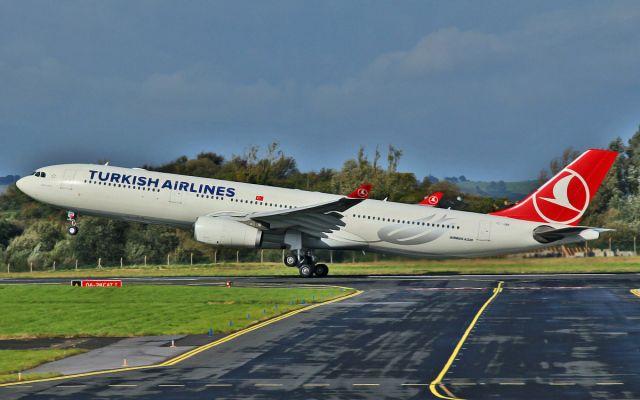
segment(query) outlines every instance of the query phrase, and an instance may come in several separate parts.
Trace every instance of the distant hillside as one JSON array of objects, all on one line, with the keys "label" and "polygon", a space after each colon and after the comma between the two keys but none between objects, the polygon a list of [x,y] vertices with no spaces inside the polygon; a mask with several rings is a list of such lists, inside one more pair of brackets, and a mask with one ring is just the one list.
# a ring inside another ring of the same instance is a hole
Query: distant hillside
[{"label": "distant hillside", "polygon": [[21,176],[13,175],[10,175],[6,176],[0,177],[0,194],[4,192],[7,188],[10,185],[16,182],[20,177]]},{"label": "distant hillside", "polygon": [[458,180],[454,182],[461,191],[466,193],[497,198],[503,198],[505,197],[511,200],[519,200],[525,197],[534,191],[538,186],[538,182],[534,180],[511,182],[497,181],[499,182],[492,181],[488,182],[484,181],[472,181],[466,180],[462,181]]},{"label": "distant hillside", "polygon": [[0,177],[0,186],[4,186],[9,185],[16,182],[20,177],[21,176],[15,175],[7,175],[9,176]]}]

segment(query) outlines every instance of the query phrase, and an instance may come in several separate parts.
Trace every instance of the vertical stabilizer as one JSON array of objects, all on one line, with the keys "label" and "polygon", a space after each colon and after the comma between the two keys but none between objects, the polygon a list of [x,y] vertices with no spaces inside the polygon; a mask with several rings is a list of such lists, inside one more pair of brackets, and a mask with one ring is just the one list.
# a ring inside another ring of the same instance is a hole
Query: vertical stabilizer
[{"label": "vertical stabilizer", "polygon": [[577,225],[619,153],[613,151],[592,149],[585,152],[519,204],[507,209],[491,213],[493,215],[529,221]]}]

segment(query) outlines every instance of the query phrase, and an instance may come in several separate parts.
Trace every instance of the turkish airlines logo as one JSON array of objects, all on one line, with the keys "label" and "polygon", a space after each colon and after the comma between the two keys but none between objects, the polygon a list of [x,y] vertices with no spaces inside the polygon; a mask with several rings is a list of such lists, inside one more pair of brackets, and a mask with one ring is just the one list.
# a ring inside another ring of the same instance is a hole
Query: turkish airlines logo
[{"label": "turkish airlines logo", "polygon": [[585,212],[589,204],[590,198],[590,193],[588,185],[584,178],[576,172],[567,168],[557,175],[557,178],[552,181],[539,190],[533,197],[533,205],[539,216],[544,220],[551,223],[570,224],[578,220]]},{"label": "turkish airlines logo", "polygon": [[365,188],[359,188],[357,192],[357,193],[360,198],[364,198],[368,197],[369,193],[367,189]]},{"label": "turkish airlines logo", "polygon": [[428,203],[432,205],[436,205],[439,201],[439,198],[437,196],[433,195],[432,195],[427,199]]}]

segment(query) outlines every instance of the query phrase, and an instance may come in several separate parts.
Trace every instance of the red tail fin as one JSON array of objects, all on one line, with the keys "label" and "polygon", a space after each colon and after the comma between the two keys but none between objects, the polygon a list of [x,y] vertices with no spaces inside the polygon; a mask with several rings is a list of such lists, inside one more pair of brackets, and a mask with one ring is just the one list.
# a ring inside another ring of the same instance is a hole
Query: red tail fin
[{"label": "red tail fin", "polygon": [[588,150],[519,204],[507,209],[491,213],[493,215],[530,221],[556,223],[571,225],[577,225],[604,178],[614,162],[619,153],[606,150]]},{"label": "red tail fin", "polygon": [[373,186],[370,184],[364,184],[359,187],[359,188],[355,190],[346,197],[353,198],[362,199],[366,199],[368,198]]},{"label": "red tail fin", "polygon": [[439,202],[443,196],[443,192],[436,192],[429,196],[424,198],[423,200],[418,203],[418,204],[427,206],[431,206],[433,207],[437,206]]}]

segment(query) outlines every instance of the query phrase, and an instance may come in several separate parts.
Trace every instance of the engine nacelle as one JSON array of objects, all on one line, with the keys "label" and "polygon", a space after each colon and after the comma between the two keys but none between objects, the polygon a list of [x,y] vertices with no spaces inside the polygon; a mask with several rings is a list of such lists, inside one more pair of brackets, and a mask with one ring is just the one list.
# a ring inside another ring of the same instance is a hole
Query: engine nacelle
[{"label": "engine nacelle", "polygon": [[259,248],[262,240],[262,232],[258,229],[224,217],[214,217],[202,216],[197,219],[194,228],[194,236],[197,241],[217,246],[221,246],[241,248]]}]

